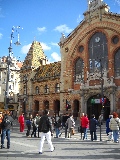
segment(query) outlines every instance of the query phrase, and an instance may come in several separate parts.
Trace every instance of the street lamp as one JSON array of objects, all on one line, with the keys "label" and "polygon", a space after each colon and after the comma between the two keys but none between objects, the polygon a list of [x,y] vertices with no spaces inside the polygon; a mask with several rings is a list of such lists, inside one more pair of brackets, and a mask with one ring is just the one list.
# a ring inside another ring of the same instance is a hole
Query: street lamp
[{"label": "street lamp", "polygon": [[[15,28],[13,25],[12,29],[10,43],[10,45],[8,49],[9,51],[9,55],[8,55],[6,60],[7,66],[6,70],[7,74],[6,83],[5,98],[5,104],[4,109],[7,110],[8,109],[9,97],[9,89],[10,75],[10,66],[12,62],[12,55],[11,57],[12,53],[12,39],[15,37],[13,35]],[[16,43],[13,44],[17,45],[20,45],[19,38],[19,31],[18,33],[18,39]],[[18,26],[16,32],[19,28],[20,30],[20,26]]]},{"label": "street lamp", "polygon": [[101,59],[99,60],[100,64],[100,69],[101,77],[100,75],[101,83],[101,106],[102,104],[101,114],[99,118],[99,121],[100,125],[99,123],[100,127],[100,141],[102,141],[101,134],[101,123],[103,119],[103,116],[102,116],[104,113],[103,106],[104,108],[104,100],[103,87],[103,68]]},{"label": "street lamp", "polygon": [[98,77],[101,83],[101,88],[100,86],[101,92],[101,98],[100,96],[101,100],[101,112],[99,117],[99,121],[100,133],[100,141],[102,141],[101,134],[101,123],[103,119],[104,115],[103,117],[104,113],[104,109],[103,111],[104,105],[104,101],[103,86],[104,82],[103,81],[103,69],[106,68],[107,68],[107,63],[104,62],[104,66],[105,65],[103,68],[103,64],[102,57],[100,58],[97,57],[97,60],[96,58],[94,62],[96,63],[94,64],[96,69],[97,66],[97,70],[99,67],[98,73],[100,73],[100,77],[99,75]]},{"label": "street lamp", "polygon": [[23,100],[24,104],[23,102],[24,106],[24,111],[25,117],[26,119],[26,108],[27,94],[27,86],[28,78],[26,74],[23,78],[24,88],[24,96]]},{"label": "street lamp", "polygon": [[101,115],[99,117],[100,133],[100,141],[102,141],[101,134],[101,125],[102,121],[104,118],[104,109],[103,111],[104,104],[104,100],[103,87],[103,67],[101,58],[99,59],[100,73],[101,87],[101,107],[102,105],[101,111]]}]

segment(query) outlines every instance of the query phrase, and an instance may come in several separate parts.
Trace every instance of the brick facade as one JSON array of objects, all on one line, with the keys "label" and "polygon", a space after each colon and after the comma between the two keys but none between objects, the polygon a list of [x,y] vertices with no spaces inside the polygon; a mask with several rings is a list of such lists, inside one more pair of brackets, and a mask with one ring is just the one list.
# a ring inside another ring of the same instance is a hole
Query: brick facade
[{"label": "brick facade", "polygon": [[[39,48],[35,52],[30,48],[29,54],[25,60],[21,73],[22,78],[26,74],[28,75],[27,92],[27,99],[26,112],[35,114],[36,113],[42,114],[43,109],[49,108],[51,115],[65,113],[66,111],[66,105],[70,104],[71,108],[70,107],[67,112],[72,112],[74,115],[74,117],[79,117],[82,112],[86,112],[90,117],[93,112],[96,112],[97,116],[101,114],[101,110],[104,109],[105,120],[111,112],[116,111],[120,114],[120,88],[119,90],[120,82],[119,77],[115,76],[115,62],[114,58],[117,50],[119,49],[120,43],[120,15],[111,13],[107,5],[98,0],[98,3],[95,8],[90,7],[89,10],[84,13],[84,19],[66,38],[63,34],[59,43],[61,55],[61,62],[54,63],[48,64],[44,54],[41,50],[41,46],[39,42],[33,42],[32,48]],[[97,77],[101,74],[97,70],[92,75],[90,74],[89,57],[89,49],[88,45],[92,36],[97,33],[103,33],[107,39],[108,59],[108,70],[104,72],[102,79],[103,83],[103,96],[106,98],[108,103],[104,104],[101,109],[101,104],[98,104],[98,111],[97,108],[97,103],[94,107],[89,101],[94,97],[100,97],[101,93],[101,79]],[[81,58],[84,61],[84,72],[83,81],[75,82],[75,64],[77,59]],[[115,45],[112,40],[116,35],[119,40]],[[55,87],[58,83],[61,89],[57,92]],[[21,93],[21,100],[24,96],[22,95],[23,91],[23,83],[21,83],[22,88]],[[84,49],[80,54],[79,47],[83,46]],[[40,92],[36,94],[36,85],[40,90]],[[49,91],[45,93],[45,86],[49,87]],[[28,58],[30,66],[24,70],[25,67],[28,66]],[[34,63],[37,62],[37,64]]]}]

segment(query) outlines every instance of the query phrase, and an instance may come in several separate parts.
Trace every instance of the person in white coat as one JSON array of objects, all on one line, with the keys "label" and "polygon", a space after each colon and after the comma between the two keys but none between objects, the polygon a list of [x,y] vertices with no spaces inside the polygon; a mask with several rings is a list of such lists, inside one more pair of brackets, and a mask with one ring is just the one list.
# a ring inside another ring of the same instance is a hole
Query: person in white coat
[{"label": "person in white coat", "polygon": [[115,143],[119,143],[118,138],[119,140],[119,132],[120,122],[120,118],[119,120],[118,116],[116,112],[113,112],[113,118],[111,118],[109,123],[109,127],[113,132],[113,138]]}]

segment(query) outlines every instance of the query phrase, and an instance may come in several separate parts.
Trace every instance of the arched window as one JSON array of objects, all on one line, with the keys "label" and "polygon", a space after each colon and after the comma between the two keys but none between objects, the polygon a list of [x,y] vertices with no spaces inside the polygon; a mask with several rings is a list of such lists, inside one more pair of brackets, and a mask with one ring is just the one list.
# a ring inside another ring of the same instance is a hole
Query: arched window
[{"label": "arched window", "polygon": [[120,76],[120,48],[116,51],[114,59],[115,64],[114,62],[115,67],[114,65],[115,74],[115,78],[116,77]]},{"label": "arched window", "polygon": [[56,93],[60,92],[60,86],[58,82],[55,86],[55,91]]},{"label": "arched window", "polygon": [[80,58],[76,60],[75,65],[75,76],[74,74],[75,78],[75,82],[81,82],[83,80],[84,76],[84,63],[82,59]]},{"label": "arched window", "polygon": [[39,94],[39,88],[40,87],[36,86],[35,91],[36,94]]},{"label": "arched window", "polygon": [[108,67],[108,54],[107,39],[105,34],[101,32],[96,32],[91,38],[88,45],[89,55],[89,61],[90,73],[93,73],[96,69],[96,67],[99,71],[100,70],[102,66],[102,70],[106,69],[107,71]]},{"label": "arched window", "polygon": [[49,89],[48,85],[45,85],[44,92],[45,93],[49,93]]}]

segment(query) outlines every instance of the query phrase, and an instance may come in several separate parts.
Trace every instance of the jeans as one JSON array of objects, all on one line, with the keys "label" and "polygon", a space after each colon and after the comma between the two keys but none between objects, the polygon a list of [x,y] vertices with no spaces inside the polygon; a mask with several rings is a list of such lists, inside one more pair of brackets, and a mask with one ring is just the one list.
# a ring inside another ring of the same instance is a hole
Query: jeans
[{"label": "jeans", "polygon": [[87,128],[83,128],[84,136],[83,135],[83,140],[86,139],[87,139],[87,131],[88,129]]},{"label": "jeans", "polygon": [[56,136],[58,139],[60,132],[59,128],[55,128]]},{"label": "jeans", "polygon": [[113,136],[114,142],[117,142],[119,138],[119,130],[113,130]]},{"label": "jeans", "polygon": [[[91,137],[91,141],[96,140],[97,140],[97,138],[96,131],[90,131]],[[93,139],[93,135],[94,133],[94,137]]]},{"label": "jeans", "polygon": [[4,146],[4,140],[6,136],[7,138],[7,147],[10,147],[10,129],[4,129],[2,130],[1,141],[1,145]]},{"label": "jeans", "polygon": [[33,134],[35,138],[36,136],[37,127],[35,126],[33,126],[33,130],[31,134],[31,138]]}]

